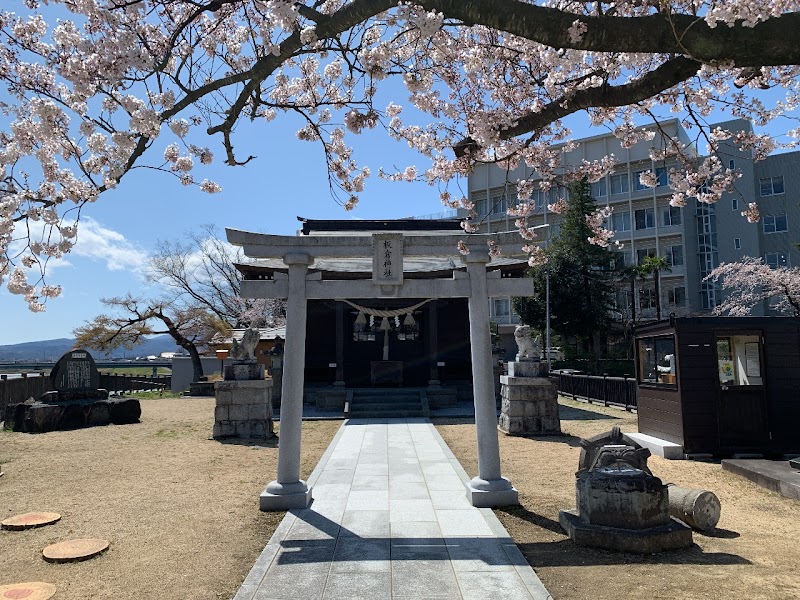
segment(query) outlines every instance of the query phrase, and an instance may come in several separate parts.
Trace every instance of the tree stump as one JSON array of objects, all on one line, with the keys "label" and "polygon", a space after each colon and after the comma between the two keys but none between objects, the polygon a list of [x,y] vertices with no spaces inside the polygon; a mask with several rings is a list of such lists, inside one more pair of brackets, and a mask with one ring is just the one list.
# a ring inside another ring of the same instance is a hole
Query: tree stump
[{"label": "tree stump", "polygon": [[707,490],[683,488],[671,484],[668,488],[669,498],[669,511],[670,515],[684,522],[694,529],[702,531],[709,531],[714,529],[719,521],[721,512],[721,507],[718,497],[712,492]]},{"label": "tree stump", "polygon": [[52,597],[56,591],[56,587],[52,584],[44,582],[27,582],[7,585],[0,585],[0,598],[34,600],[46,600]]},{"label": "tree stump", "polygon": [[30,512],[10,517],[4,520],[0,524],[1,529],[14,530],[22,530],[40,527],[55,523],[61,519],[61,515],[53,512]]},{"label": "tree stump", "polygon": [[138,422],[141,415],[141,408],[138,399],[126,398],[124,399],[109,401],[110,413],[110,421],[114,424],[128,424]]},{"label": "tree stump", "polygon": [[49,562],[56,562],[58,563],[82,561],[93,557],[105,551],[109,546],[109,541],[101,539],[77,539],[57,543],[46,547],[43,551],[43,558]]},{"label": "tree stump", "polygon": [[100,400],[93,403],[89,408],[87,415],[87,425],[91,426],[100,425],[108,425],[111,420],[111,410],[109,402]]},{"label": "tree stump", "polygon": [[83,404],[69,404],[64,409],[59,429],[65,430],[81,428],[86,426],[86,415]]}]

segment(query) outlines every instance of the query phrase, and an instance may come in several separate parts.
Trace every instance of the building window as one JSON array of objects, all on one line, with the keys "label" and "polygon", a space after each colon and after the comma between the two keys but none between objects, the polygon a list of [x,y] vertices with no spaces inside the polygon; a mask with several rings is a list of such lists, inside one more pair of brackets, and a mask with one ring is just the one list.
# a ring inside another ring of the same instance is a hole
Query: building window
[{"label": "building window", "polygon": [[686,296],[685,287],[677,287],[668,290],[668,304],[671,306],[685,306],[686,302]]},{"label": "building window", "polygon": [[735,162],[732,158],[730,161],[729,159],[729,168],[731,171],[735,170]]},{"label": "building window", "polygon": [[614,252],[614,257],[612,260],[612,267],[616,269],[621,269],[626,266],[629,262],[629,254],[626,252]]},{"label": "building window", "polygon": [[650,187],[645,185],[641,182],[640,178],[642,174],[651,172],[649,168],[644,170],[635,171],[633,175],[634,179],[634,189],[637,191],[648,189]]},{"label": "building window", "polygon": [[612,229],[616,232],[623,232],[631,230],[631,222],[630,213],[626,211],[618,213],[616,212],[612,213]]},{"label": "building window", "polygon": [[500,298],[498,299],[494,299],[493,302],[494,316],[499,317],[510,317],[510,299],[506,298]]},{"label": "building window", "polygon": [[729,386],[754,385],[763,385],[761,362],[762,349],[759,335],[741,335],[716,337],[716,355],[718,367],[719,384]]},{"label": "building window", "polygon": [[659,167],[655,169],[655,173],[658,187],[663,187],[668,185],[668,171],[666,167]]},{"label": "building window", "polygon": [[681,224],[681,211],[679,207],[667,206],[663,208],[663,226],[673,226]]},{"label": "building window", "polygon": [[591,184],[591,193],[594,198],[606,197],[606,182],[604,177],[603,179]]},{"label": "building window", "polygon": [[760,195],[763,196],[779,195],[784,193],[784,186],[783,175],[779,176],[764,178],[760,178]]},{"label": "building window", "polygon": [[555,202],[557,198],[557,192],[555,189],[551,189],[548,191],[536,190],[533,195],[537,209],[542,209],[546,204]]},{"label": "building window", "polygon": [[641,310],[652,309],[656,308],[656,299],[655,288],[643,287],[639,289],[639,305]]},{"label": "building window", "polygon": [[737,211],[738,209],[738,198],[734,197],[733,199],[732,197],[732,209],[733,211]]},{"label": "building window", "polygon": [[673,245],[671,246],[667,246],[666,253],[666,259],[670,266],[681,266],[684,264],[683,251],[682,245]]},{"label": "building window", "polygon": [[[657,181],[657,186],[662,187],[668,185],[668,170],[664,167],[659,167],[655,169],[654,174]],[[650,187],[641,183],[640,178],[643,173],[651,172],[651,169],[645,169],[634,172],[634,187],[636,191],[647,189]]]},{"label": "building window", "polygon": [[741,242],[740,238],[734,238],[734,245],[735,249],[741,249]]},{"label": "building window", "polygon": [[487,198],[480,198],[475,201],[475,209],[479,217],[487,214]]},{"label": "building window", "polygon": [[635,226],[637,230],[652,228],[655,226],[654,211],[651,207],[644,209],[635,210]]},{"label": "building window", "polygon": [[789,266],[788,258],[788,254],[784,253],[777,252],[775,253],[769,253],[765,254],[765,262],[770,268],[785,267]]},{"label": "building window", "polygon": [[787,231],[788,227],[787,219],[786,215],[764,215],[762,220],[764,233],[770,233],[783,232]]},{"label": "building window", "polygon": [[642,248],[636,250],[637,260],[637,264],[641,265],[645,257],[649,256],[654,257],[656,256],[656,248]]},{"label": "building window", "polygon": [[617,194],[627,193],[629,190],[629,184],[628,173],[620,173],[609,176],[611,192],[612,195]]},{"label": "building window", "polygon": [[491,199],[491,210],[492,214],[496,214],[505,213],[507,209],[506,196],[501,194],[500,196],[493,196]]},{"label": "building window", "polygon": [[675,345],[673,336],[662,336],[658,337],[640,338],[638,342],[638,377],[640,383],[664,384],[675,385],[676,379]]}]

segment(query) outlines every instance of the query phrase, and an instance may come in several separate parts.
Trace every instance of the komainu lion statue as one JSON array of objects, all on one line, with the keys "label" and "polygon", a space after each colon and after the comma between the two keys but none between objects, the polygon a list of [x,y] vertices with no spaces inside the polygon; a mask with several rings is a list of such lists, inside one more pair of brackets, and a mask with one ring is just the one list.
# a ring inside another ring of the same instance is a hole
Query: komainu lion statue
[{"label": "komainu lion statue", "polygon": [[524,358],[539,359],[541,350],[539,342],[540,338],[533,339],[531,327],[526,325],[521,325],[516,327],[514,332],[514,336],[518,349],[517,359]]},{"label": "komainu lion statue", "polygon": [[255,350],[260,340],[260,334],[257,329],[249,328],[244,333],[240,343],[234,338],[229,355],[230,359],[243,361],[255,361]]}]

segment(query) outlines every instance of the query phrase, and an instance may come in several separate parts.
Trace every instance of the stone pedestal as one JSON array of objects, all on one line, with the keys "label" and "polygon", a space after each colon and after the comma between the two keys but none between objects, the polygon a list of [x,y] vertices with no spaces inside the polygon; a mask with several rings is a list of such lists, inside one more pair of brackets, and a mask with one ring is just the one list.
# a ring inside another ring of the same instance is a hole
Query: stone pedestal
[{"label": "stone pedestal", "polygon": [[692,542],[691,528],[669,515],[668,490],[659,478],[639,469],[614,466],[599,468],[578,473],[576,484],[577,510],[561,511],[559,515],[560,524],[576,544],[626,552],[649,553],[690,546]]},{"label": "stone pedestal", "polygon": [[457,390],[453,388],[443,388],[438,381],[435,384],[429,381],[429,385],[426,389],[426,392],[430,408],[433,409],[443,408],[453,406],[457,403]]},{"label": "stone pedestal", "polygon": [[317,391],[314,395],[314,401],[316,409],[320,411],[344,411],[344,406],[346,401],[347,391],[344,387],[334,387],[334,389],[322,389]]},{"label": "stone pedestal", "polygon": [[[215,383],[216,408],[213,435],[214,439],[227,438],[266,439],[274,437],[271,399],[272,381],[263,379],[248,380],[228,380]],[[261,372],[263,378],[263,365]]]},{"label": "stone pedestal", "polygon": [[265,366],[254,361],[252,362],[237,363],[229,364],[224,366],[224,381],[230,381],[257,380],[263,380],[265,376]]},{"label": "stone pedestal", "polygon": [[520,360],[508,364],[509,375],[501,376],[501,413],[498,426],[500,430],[509,435],[561,435],[559,412],[556,387],[545,377],[547,366],[539,361],[529,360]]}]

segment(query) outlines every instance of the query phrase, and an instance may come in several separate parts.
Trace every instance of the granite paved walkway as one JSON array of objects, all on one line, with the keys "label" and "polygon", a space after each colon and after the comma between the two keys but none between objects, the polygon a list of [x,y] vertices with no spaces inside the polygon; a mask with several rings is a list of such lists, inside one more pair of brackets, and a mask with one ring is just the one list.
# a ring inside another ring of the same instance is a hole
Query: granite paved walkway
[{"label": "granite paved walkway", "polygon": [[428,419],[354,419],[345,421],[309,479],[315,498],[309,509],[288,511],[235,597],[235,600],[302,599],[380,599],[384,598],[435,599],[545,599],[551,597],[491,510],[471,507],[466,498],[467,475]]}]

